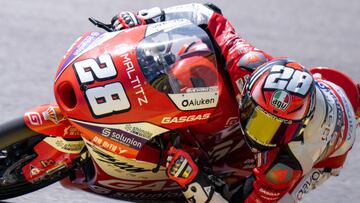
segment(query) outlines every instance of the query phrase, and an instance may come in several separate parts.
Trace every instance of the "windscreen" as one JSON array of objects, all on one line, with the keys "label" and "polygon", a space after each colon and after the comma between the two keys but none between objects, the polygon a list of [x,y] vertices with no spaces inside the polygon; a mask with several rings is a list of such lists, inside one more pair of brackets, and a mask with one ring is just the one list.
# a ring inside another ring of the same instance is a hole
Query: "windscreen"
[{"label": "windscreen", "polygon": [[172,27],[167,25],[164,29],[159,29],[146,37],[141,41],[136,49],[137,59],[143,74],[148,82],[156,89],[161,92],[169,94],[173,94],[195,92],[207,92],[211,89],[213,93],[217,91],[218,83],[216,64],[216,60],[213,47],[207,34],[199,27],[190,23],[179,25],[175,23]]}]

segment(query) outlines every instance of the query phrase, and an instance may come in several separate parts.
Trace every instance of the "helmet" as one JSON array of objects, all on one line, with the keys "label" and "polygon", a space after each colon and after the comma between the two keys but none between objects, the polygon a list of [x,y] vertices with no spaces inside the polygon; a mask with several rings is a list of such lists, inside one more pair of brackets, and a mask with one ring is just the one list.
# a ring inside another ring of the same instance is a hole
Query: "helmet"
[{"label": "helmet", "polygon": [[315,99],[315,89],[314,80],[311,74],[301,65],[289,59],[277,59],[264,64],[254,71],[250,78],[247,82],[240,103],[240,121],[242,130],[245,136],[245,140],[253,151],[264,151],[289,142],[293,140],[301,137],[304,128],[310,119],[313,112]]}]

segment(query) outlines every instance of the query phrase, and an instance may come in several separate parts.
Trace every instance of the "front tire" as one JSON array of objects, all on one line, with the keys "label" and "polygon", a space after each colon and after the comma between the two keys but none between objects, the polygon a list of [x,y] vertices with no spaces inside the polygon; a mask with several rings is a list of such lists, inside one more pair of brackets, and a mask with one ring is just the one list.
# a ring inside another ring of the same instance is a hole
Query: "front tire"
[{"label": "front tire", "polygon": [[34,151],[34,147],[46,137],[45,135],[40,135],[26,127],[23,118],[17,119],[7,123],[0,125],[0,148],[1,146],[0,155],[0,200],[16,197],[35,191],[54,183],[70,175],[71,169],[65,168],[50,176],[47,176],[33,182],[26,180],[23,174],[22,169],[26,164],[30,162],[38,156]]}]

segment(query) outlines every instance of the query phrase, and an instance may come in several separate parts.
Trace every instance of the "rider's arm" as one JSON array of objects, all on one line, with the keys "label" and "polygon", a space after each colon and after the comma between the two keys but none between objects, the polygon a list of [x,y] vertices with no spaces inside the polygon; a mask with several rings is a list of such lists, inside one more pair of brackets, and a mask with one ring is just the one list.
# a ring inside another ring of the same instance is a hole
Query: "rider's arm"
[{"label": "rider's arm", "polygon": [[240,189],[236,194],[231,197],[231,202],[258,202],[255,200],[259,200],[262,202],[276,202],[280,200],[285,194],[289,192],[300,179],[302,176],[302,170],[301,166],[297,160],[292,154],[288,147],[282,147],[281,149],[277,149],[257,154],[257,162],[258,166],[254,168],[252,176],[248,177],[245,181],[243,185]]}]

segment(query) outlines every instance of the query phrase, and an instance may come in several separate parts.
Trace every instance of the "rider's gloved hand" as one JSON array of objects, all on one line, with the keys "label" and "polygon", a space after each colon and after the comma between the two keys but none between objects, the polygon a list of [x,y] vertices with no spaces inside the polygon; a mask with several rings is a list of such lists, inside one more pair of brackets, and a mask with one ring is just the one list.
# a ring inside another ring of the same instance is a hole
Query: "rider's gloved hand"
[{"label": "rider's gloved hand", "polygon": [[183,189],[183,193],[186,198],[189,202],[226,202],[219,194],[215,192],[215,183],[212,175],[209,175],[199,168],[197,164],[189,154],[185,151],[180,149],[176,149],[175,147],[171,147],[168,153],[167,164],[167,174],[170,179],[178,183]]},{"label": "rider's gloved hand", "polygon": [[196,179],[197,175],[198,175],[199,169],[197,165],[189,154],[185,151],[180,149],[176,149],[175,147],[171,147],[168,153],[167,164],[167,173],[168,177],[176,182],[183,188],[185,188]]},{"label": "rider's gloved hand", "polygon": [[122,12],[119,14],[113,17],[111,21],[112,27],[115,30],[113,31],[118,31],[124,29],[146,24],[145,20],[142,18],[141,18],[136,14],[132,12],[126,11],[127,12]]}]

